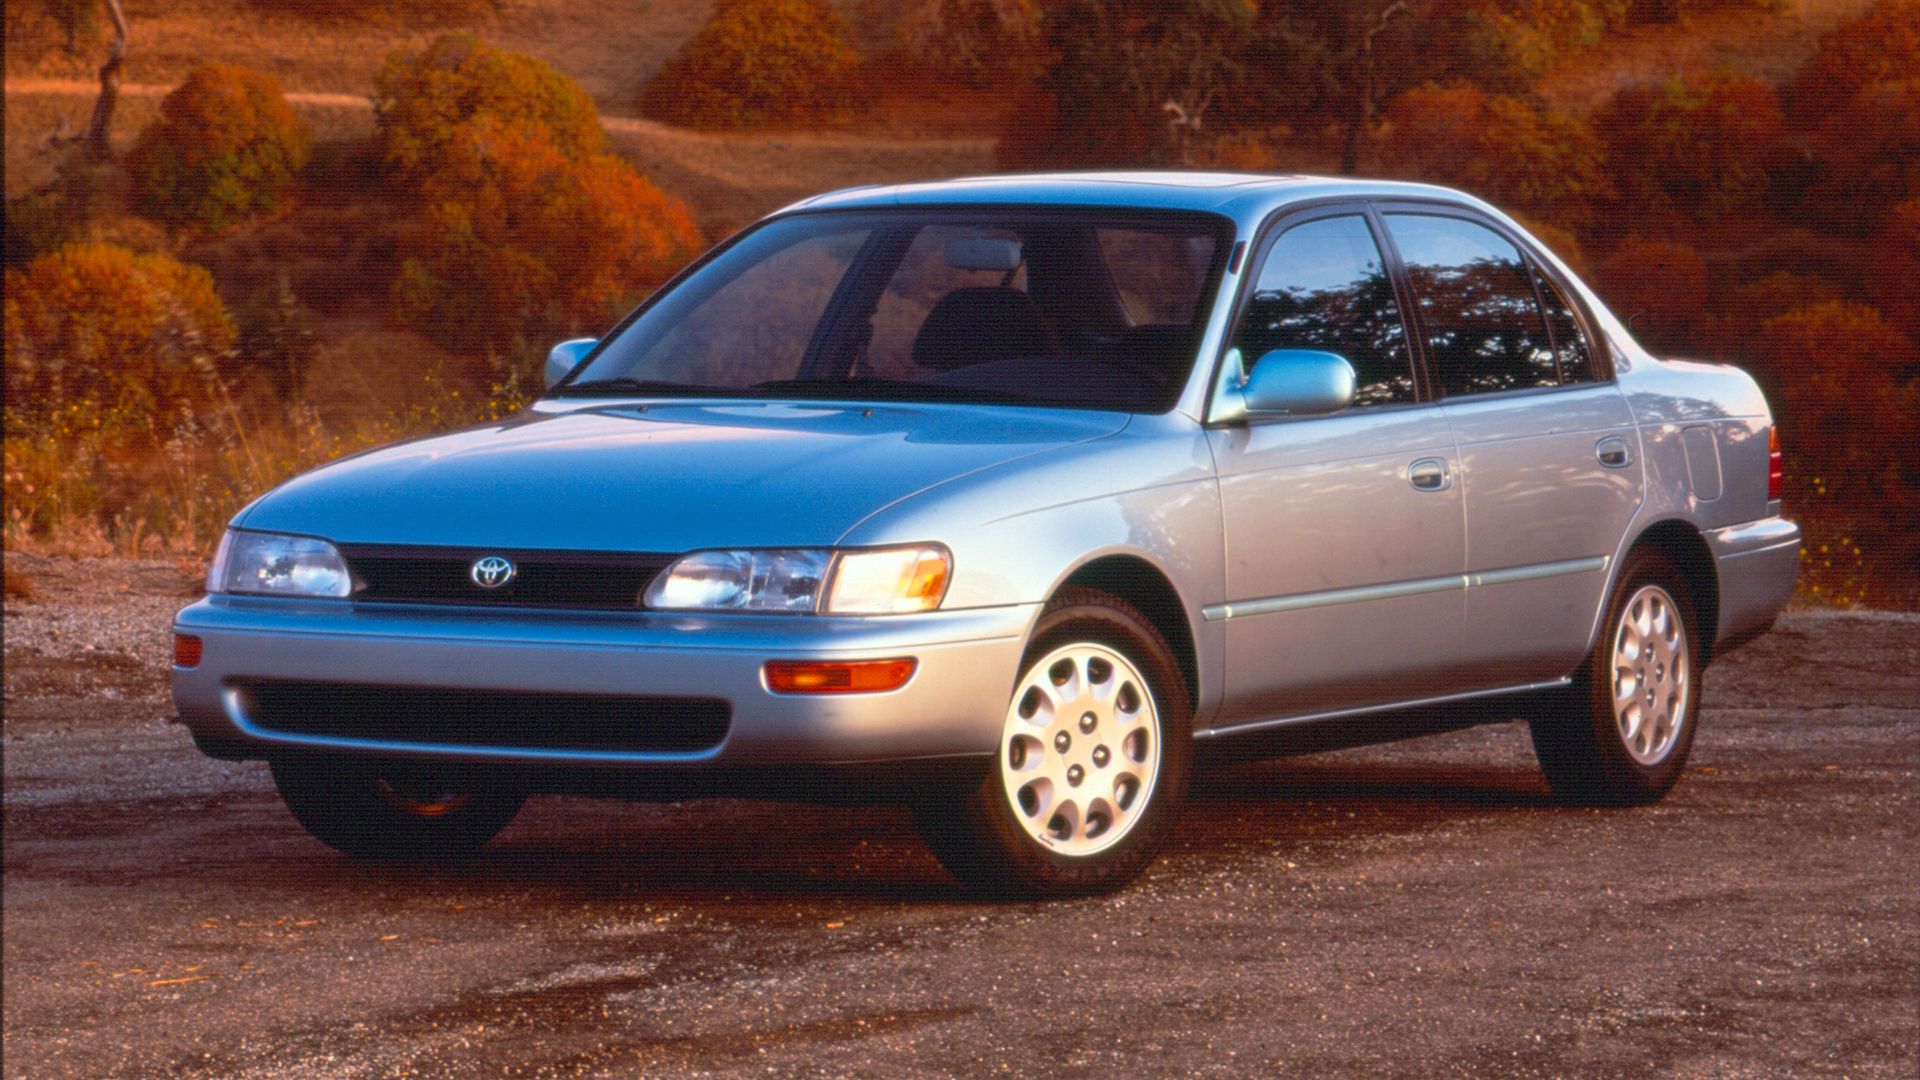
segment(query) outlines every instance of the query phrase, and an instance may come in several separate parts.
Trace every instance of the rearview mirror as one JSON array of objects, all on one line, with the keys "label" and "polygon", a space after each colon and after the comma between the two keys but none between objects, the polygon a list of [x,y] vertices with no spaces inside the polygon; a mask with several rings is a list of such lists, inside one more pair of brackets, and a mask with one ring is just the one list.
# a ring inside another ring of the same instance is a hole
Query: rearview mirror
[{"label": "rearview mirror", "polygon": [[568,376],[599,343],[599,339],[581,338],[564,341],[554,346],[548,354],[544,375],[546,388],[551,389]]},{"label": "rearview mirror", "polygon": [[1262,355],[1253,366],[1241,391],[1248,415],[1316,416],[1345,410],[1353,403],[1356,387],[1356,374],[1350,362],[1336,353],[1301,349],[1277,349]]}]

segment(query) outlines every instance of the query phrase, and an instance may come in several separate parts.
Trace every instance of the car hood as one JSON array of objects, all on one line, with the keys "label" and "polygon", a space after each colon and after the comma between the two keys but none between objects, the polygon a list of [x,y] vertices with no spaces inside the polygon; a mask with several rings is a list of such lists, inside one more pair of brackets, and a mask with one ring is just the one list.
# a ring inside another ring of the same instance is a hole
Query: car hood
[{"label": "car hood", "polygon": [[315,535],[341,542],[544,549],[676,552],[715,546],[831,545],[874,511],[944,481],[1063,445],[1109,435],[1125,427],[1128,416],[1116,413],[961,405],[672,402],[641,405],[546,403],[497,424],[411,441],[350,457],[296,478],[264,497],[235,520],[243,528]]}]

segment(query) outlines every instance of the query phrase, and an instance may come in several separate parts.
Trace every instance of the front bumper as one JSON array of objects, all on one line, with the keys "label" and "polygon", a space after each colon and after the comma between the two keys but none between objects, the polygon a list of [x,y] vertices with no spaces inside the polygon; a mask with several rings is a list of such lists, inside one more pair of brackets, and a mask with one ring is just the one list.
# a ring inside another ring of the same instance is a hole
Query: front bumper
[{"label": "front bumper", "polygon": [[[201,663],[172,671],[176,710],[203,749],[223,757],[261,758],[305,752],[468,764],[653,771],[770,766],[882,763],[993,753],[1023,650],[1038,604],[878,618],[839,618],[741,615],[707,616],[539,611],[452,611],[442,608],[212,596],[179,612],[174,630],[203,640]],[[270,731],[248,718],[245,696],[234,688],[251,680],[297,680],[379,686],[487,691],[720,698],[732,706],[731,727],[718,745],[696,751],[609,750],[554,747],[530,730],[523,745],[456,745],[407,741],[373,730],[347,737]],[[878,659],[909,656],[919,661],[914,677],[899,690],[876,694],[780,695],[766,689],[761,668],[771,659]]]},{"label": "front bumper", "polygon": [[1719,606],[1714,654],[1723,654],[1765,632],[1792,597],[1798,572],[1802,533],[1796,523],[1776,516],[1705,533],[1717,566],[1719,589]]}]

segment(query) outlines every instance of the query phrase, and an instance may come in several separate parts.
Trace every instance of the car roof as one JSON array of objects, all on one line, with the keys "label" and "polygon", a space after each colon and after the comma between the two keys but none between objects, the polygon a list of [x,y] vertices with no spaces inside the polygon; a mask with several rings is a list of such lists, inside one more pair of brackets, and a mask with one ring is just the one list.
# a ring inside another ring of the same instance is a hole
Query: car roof
[{"label": "car roof", "polygon": [[890,185],[872,185],[834,191],[796,203],[786,210],[859,209],[966,204],[1096,206],[1217,212],[1251,222],[1286,204],[1335,198],[1383,198],[1438,199],[1492,210],[1479,200],[1455,190],[1434,185],[1385,180],[1294,174],[1279,175],[1194,171],[1107,171],[1097,172],[996,175]]}]

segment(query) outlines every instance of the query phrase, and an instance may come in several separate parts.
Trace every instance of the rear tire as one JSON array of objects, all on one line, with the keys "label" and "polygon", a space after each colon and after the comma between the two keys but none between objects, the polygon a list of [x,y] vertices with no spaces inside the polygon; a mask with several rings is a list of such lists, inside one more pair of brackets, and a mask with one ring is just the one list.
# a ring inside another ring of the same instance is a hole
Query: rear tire
[{"label": "rear tire", "polygon": [[425,861],[457,858],[472,853],[497,835],[514,817],[526,799],[524,791],[456,791],[425,773],[375,769],[320,760],[281,760],[270,764],[275,784],[288,809],[310,833],[328,845],[356,858],[387,861]]},{"label": "rear tire", "polygon": [[1063,589],[1042,614],[1025,654],[994,761],[979,784],[952,797],[925,802],[916,808],[924,835],[940,860],[963,884],[994,896],[1055,897],[1106,892],[1128,884],[1154,859],[1172,827],[1187,789],[1192,759],[1191,707],[1185,678],[1171,649],[1145,616],[1117,597],[1089,589]]},{"label": "rear tire", "polygon": [[1562,800],[1576,805],[1605,806],[1639,805],[1658,801],[1678,781],[1689,755],[1698,722],[1701,646],[1689,583],[1671,558],[1656,548],[1630,551],[1620,574],[1595,649],[1566,696],[1566,704],[1529,722],[1536,756],[1551,788]]}]

